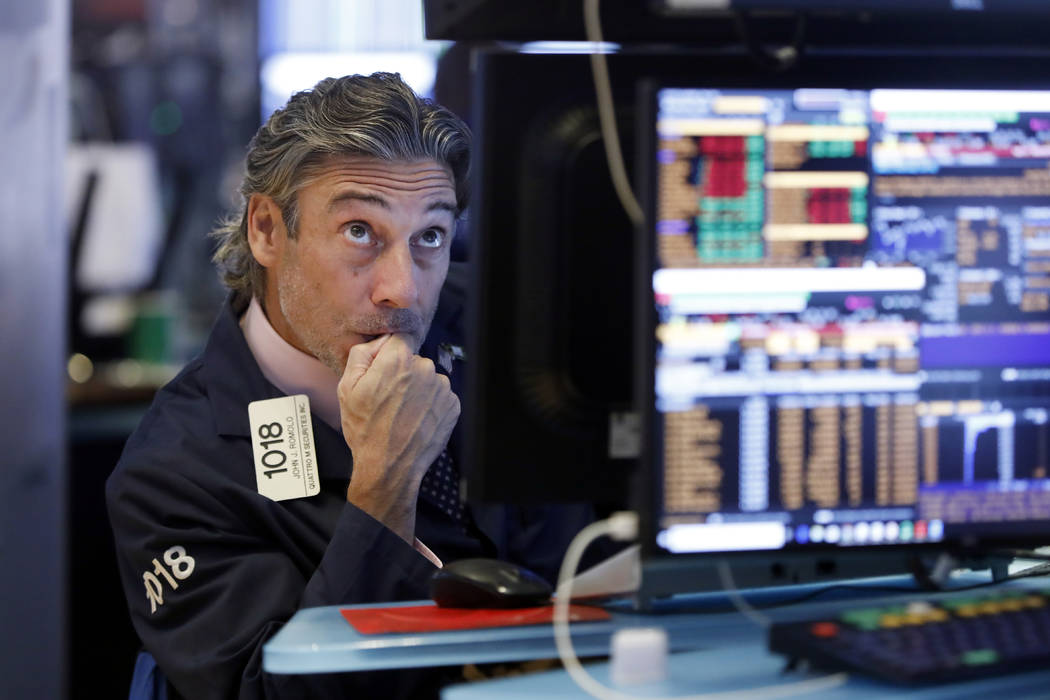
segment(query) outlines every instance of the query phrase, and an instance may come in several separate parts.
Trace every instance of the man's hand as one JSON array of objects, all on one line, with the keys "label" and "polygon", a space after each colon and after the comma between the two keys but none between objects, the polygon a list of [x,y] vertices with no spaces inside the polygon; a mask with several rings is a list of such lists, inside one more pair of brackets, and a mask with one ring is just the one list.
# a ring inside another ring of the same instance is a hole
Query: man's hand
[{"label": "man's hand", "polygon": [[352,347],[338,390],[343,435],[353,454],[353,471],[346,499],[367,512],[410,543],[414,541],[415,511],[420,483],[427,469],[445,447],[459,416],[460,408],[458,397],[451,391],[448,378],[436,372],[432,361],[414,354],[406,336],[394,333]]}]

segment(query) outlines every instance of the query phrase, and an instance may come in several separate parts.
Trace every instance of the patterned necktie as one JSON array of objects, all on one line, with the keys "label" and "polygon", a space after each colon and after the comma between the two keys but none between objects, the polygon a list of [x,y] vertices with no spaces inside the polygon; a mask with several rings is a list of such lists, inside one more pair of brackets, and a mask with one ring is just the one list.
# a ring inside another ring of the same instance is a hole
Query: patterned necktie
[{"label": "patterned necktie", "polygon": [[458,469],[446,448],[429,468],[422,479],[420,491],[427,500],[438,507],[457,523],[463,523],[463,507],[459,497],[459,480]]}]

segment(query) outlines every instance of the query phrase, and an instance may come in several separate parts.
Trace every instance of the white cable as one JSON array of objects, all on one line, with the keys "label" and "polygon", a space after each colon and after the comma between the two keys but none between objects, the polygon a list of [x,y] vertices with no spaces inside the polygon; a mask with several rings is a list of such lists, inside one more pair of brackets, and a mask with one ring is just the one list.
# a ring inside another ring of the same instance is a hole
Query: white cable
[{"label": "white cable", "polygon": [[771,626],[771,619],[749,604],[740,594],[734,582],[729,564],[726,560],[719,560],[717,568],[723,588],[733,605],[743,614],[765,630]]},{"label": "white cable", "polygon": [[600,23],[599,0],[584,0],[584,20],[586,37],[592,44],[590,59],[597,98],[598,115],[608,164],[615,192],[632,223],[637,227],[644,225],[644,214],[631,188],[626,172],[615,121],[615,113],[606,61],[599,44],[603,41]]},{"label": "white cable", "polygon": [[[653,700],[653,696],[642,697],[624,693],[601,684],[589,674],[579,661],[572,644],[568,617],[572,586],[572,580],[586,547],[601,535],[622,534],[623,514],[616,514],[611,518],[593,523],[582,529],[570,543],[560,569],[554,608],[553,623],[554,638],[561,662],[572,680],[584,691],[598,700]],[[814,679],[758,688],[666,698],[656,698],[656,700],[755,700],[787,697],[803,693],[824,691],[844,684],[848,678],[847,673],[838,673]]]}]

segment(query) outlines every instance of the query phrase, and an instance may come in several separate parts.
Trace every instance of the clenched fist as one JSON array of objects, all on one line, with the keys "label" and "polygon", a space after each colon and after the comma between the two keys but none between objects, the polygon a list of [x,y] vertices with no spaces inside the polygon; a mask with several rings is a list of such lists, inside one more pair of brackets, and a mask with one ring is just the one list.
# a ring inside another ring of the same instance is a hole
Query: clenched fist
[{"label": "clenched fist", "polygon": [[392,333],[352,347],[338,389],[343,436],[353,453],[353,470],[346,499],[368,513],[409,542],[414,541],[415,511],[420,483],[427,469],[445,447],[459,416],[461,403],[451,390],[448,378],[436,372],[432,361],[414,354],[408,337]]}]

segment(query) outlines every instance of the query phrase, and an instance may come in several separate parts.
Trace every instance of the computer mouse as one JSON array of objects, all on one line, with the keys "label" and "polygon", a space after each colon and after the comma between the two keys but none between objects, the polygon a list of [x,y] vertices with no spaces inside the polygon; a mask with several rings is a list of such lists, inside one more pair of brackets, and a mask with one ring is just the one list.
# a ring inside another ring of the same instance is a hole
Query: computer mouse
[{"label": "computer mouse", "polygon": [[440,607],[459,608],[516,608],[548,604],[553,590],[550,584],[537,574],[525,568],[509,562],[493,559],[473,558],[450,562],[433,574],[430,583],[430,596]]}]

